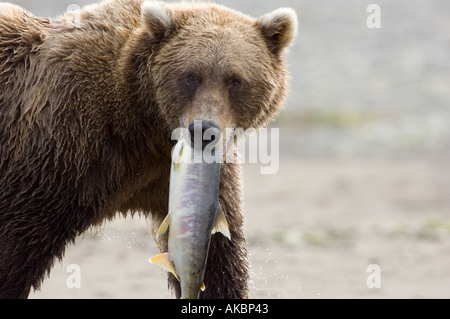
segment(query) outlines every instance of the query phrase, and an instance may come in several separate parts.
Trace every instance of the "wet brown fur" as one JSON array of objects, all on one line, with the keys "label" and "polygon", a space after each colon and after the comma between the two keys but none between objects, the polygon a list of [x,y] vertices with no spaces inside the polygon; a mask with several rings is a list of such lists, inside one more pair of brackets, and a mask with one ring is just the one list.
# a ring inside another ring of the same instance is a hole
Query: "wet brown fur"
[{"label": "wet brown fur", "polygon": [[[217,5],[197,3],[164,5],[171,18],[170,26],[160,24],[157,17],[141,17],[142,0],[111,0],[83,8],[79,19],[73,11],[55,19],[38,18],[16,6],[0,3],[0,298],[26,298],[32,286],[37,289],[55,261],[63,257],[65,247],[90,227],[113,217],[119,212],[125,215],[136,212],[152,217],[155,225],[159,225],[167,212],[172,130],[180,125],[180,118],[186,127],[195,118],[215,120],[223,128],[230,126],[246,128],[263,126],[269,122],[277,112],[286,93],[286,71],[281,53],[295,31],[284,19],[254,19]],[[232,242],[219,234],[213,235],[205,277],[206,290],[202,298],[246,298],[248,293],[248,263],[242,226],[243,222],[239,164],[223,164],[220,186],[220,201],[230,226]],[[237,76],[244,82],[240,93],[230,92],[226,82]],[[194,89],[182,82],[188,72],[195,72],[201,79]],[[169,283],[179,297],[179,283],[170,275]],[[160,243],[161,251],[167,250],[167,239]]]}]

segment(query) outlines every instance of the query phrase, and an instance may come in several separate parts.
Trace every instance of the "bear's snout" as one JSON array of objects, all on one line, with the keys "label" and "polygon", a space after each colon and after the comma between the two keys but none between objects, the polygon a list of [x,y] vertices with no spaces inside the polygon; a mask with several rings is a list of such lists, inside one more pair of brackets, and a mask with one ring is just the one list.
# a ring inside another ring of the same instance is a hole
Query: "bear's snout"
[{"label": "bear's snout", "polygon": [[202,120],[194,120],[189,126],[189,130],[191,138],[191,143],[192,147],[196,148],[200,148],[200,146],[203,151],[207,145],[213,146],[217,144],[220,140],[222,131],[216,123],[212,121]]}]

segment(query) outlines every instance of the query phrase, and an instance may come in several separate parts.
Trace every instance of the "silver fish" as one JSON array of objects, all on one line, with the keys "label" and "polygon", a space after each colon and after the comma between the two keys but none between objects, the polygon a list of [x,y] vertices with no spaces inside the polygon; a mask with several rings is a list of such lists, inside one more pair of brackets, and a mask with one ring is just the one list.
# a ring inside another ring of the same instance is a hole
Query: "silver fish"
[{"label": "silver fish", "polygon": [[212,233],[221,232],[230,240],[230,234],[227,221],[220,207],[219,198],[220,163],[194,163],[192,160],[194,152],[202,152],[192,147],[186,140],[182,139],[176,145],[173,153],[170,179],[169,212],[162,223],[158,232],[158,237],[165,233],[169,228],[168,243],[168,252],[149,259],[152,263],[157,264],[174,275],[181,282],[181,299],[198,299],[201,290],[205,289],[203,281]]}]

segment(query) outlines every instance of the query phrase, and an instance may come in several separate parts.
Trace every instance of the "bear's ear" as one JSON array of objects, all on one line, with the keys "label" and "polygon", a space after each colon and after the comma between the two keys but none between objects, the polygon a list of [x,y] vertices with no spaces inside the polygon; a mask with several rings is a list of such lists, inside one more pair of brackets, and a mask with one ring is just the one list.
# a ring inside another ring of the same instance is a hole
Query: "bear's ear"
[{"label": "bear's ear", "polygon": [[147,1],[142,4],[141,11],[142,20],[146,29],[152,38],[160,40],[169,35],[173,27],[173,22],[171,13],[163,7],[163,5],[157,2]]},{"label": "bear's ear", "polygon": [[298,19],[295,10],[288,8],[281,8],[265,15],[258,19],[257,23],[262,33],[271,52],[278,56],[281,53],[283,49],[291,45],[297,34]]}]

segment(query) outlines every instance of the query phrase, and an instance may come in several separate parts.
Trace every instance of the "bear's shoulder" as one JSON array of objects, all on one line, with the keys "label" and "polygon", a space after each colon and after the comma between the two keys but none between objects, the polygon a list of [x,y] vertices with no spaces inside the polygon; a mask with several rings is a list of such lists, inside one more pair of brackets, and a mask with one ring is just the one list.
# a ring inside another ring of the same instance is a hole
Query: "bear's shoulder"
[{"label": "bear's shoulder", "polygon": [[44,25],[49,23],[49,19],[35,17],[34,15],[16,5],[5,3],[0,3],[0,86],[3,82],[8,83],[10,75],[14,74],[14,70],[26,60],[30,52],[43,42],[44,38]]},{"label": "bear's shoulder", "polygon": [[0,19],[5,21],[10,20],[13,22],[15,18],[16,19],[20,17],[24,14],[26,13],[26,11],[20,7],[20,6],[8,3],[0,3]]}]

